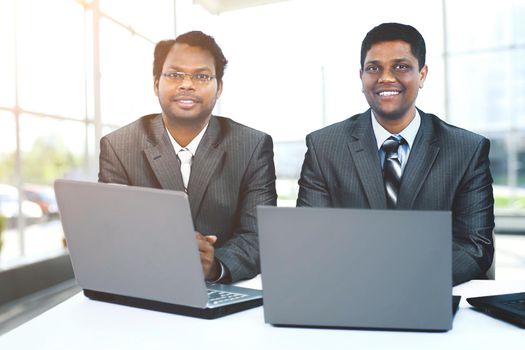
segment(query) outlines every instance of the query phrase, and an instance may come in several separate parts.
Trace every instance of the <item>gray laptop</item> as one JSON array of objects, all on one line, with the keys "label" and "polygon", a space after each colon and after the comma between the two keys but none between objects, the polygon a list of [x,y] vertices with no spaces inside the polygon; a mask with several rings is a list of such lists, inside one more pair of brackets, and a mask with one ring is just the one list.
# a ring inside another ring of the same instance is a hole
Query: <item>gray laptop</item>
[{"label": "gray laptop", "polygon": [[265,322],[273,325],[444,331],[451,329],[453,316],[452,293],[452,256],[451,212],[314,208],[284,208],[259,206],[257,210],[260,246]]},{"label": "gray laptop", "polygon": [[182,192],[109,184],[63,180],[56,180],[55,188],[61,219],[77,283],[84,289],[85,295],[93,299],[204,318],[215,318],[262,304],[261,291],[220,284],[207,285],[204,278],[187,195]]}]

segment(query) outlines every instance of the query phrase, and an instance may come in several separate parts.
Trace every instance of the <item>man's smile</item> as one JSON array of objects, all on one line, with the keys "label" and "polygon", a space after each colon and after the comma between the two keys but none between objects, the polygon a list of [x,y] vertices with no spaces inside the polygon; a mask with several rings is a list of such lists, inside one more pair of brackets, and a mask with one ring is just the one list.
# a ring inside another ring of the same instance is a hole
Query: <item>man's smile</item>
[{"label": "man's smile", "polygon": [[402,92],[401,91],[395,90],[387,90],[385,91],[381,91],[377,93],[380,96],[385,97],[398,95]]},{"label": "man's smile", "polygon": [[175,96],[172,100],[174,102],[180,107],[185,109],[189,109],[196,105],[196,104],[200,102],[200,100],[198,97],[191,95],[184,94],[180,94]]}]

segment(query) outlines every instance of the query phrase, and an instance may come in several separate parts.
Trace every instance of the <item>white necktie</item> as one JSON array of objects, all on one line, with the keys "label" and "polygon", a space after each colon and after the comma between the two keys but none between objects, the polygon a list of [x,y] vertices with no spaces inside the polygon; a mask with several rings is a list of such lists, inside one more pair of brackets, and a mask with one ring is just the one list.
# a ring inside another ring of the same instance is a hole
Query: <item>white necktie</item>
[{"label": "white necktie", "polygon": [[192,159],[193,155],[192,154],[188,149],[184,148],[179,151],[178,156],[180,160],[181,164],[181,172],[184,185],[185,189],[187,189],[191,170]]}]

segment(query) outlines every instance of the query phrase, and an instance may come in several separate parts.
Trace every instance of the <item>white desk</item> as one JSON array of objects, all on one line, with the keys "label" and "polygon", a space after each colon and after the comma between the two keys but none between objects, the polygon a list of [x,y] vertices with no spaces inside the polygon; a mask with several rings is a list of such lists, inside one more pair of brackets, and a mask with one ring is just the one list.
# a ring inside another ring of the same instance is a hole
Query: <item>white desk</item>
[{"label": "white desk", "polygon": [[[442,350],[461,349],[492,349],[525,349],[525,331],[515,326],[489,317],[470,308],[465,297],[525,291],[525,281],[472,281],[454,288],[454,294],[462,296],[460,308],[455,316],[452,330],[444,333],[430,333],[360,330],[341,330],[275,327],[264,323],[263,308],[260,307],[214,320],[205,320],[111,304],[89,300],[80,293],[36,318],[0,337],[0,350],[21,349],[211,349],[382,349],[438,349]],[[255,288],[260,286],[260,279],[256,279],[239,284]]]}]

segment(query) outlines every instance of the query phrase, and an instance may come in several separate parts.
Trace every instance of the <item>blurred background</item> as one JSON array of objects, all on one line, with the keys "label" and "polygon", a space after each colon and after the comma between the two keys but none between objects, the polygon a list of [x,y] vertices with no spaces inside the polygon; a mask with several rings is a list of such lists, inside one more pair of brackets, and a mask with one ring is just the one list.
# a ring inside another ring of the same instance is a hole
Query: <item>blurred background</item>
[{"label": "blurred background", "polygon": [[[304,139],[309,132],[364,111],[368,108],[361,90],[359,75],[360,44],[367,31],[379,23],[394,21],[413,25],[422,33],[427,43],[429,75],[416,105],[424,111],[436,114],[449,123],[474,131],[490,138],[492,146],[490,156],[496,198],[497,234],[523,238],[525,233],[525,0],[474,1],[430,0],[356,2],[329,0],[296,0],[292,1],[236,0],[0,0],[0,215],[6,218],[0,257],[0,271],[65,253],[63,237],[52,187],[54,179],[65,178],[97,181],[98,143],[101,136],[146,114],[161,112],[153,90],[152,67],[155,42],[192,30],[201,30],[215,37],[229,61],[224,80],[224,92],[214,112],[268,133],[274,137],[278,183],[279,205],[294,205],[298,189],[297,182],[305,150]],[[525,266],[523,241],[498,239],[497,250],[508,254],[496,261],[502,264],[516,260]]]}]

